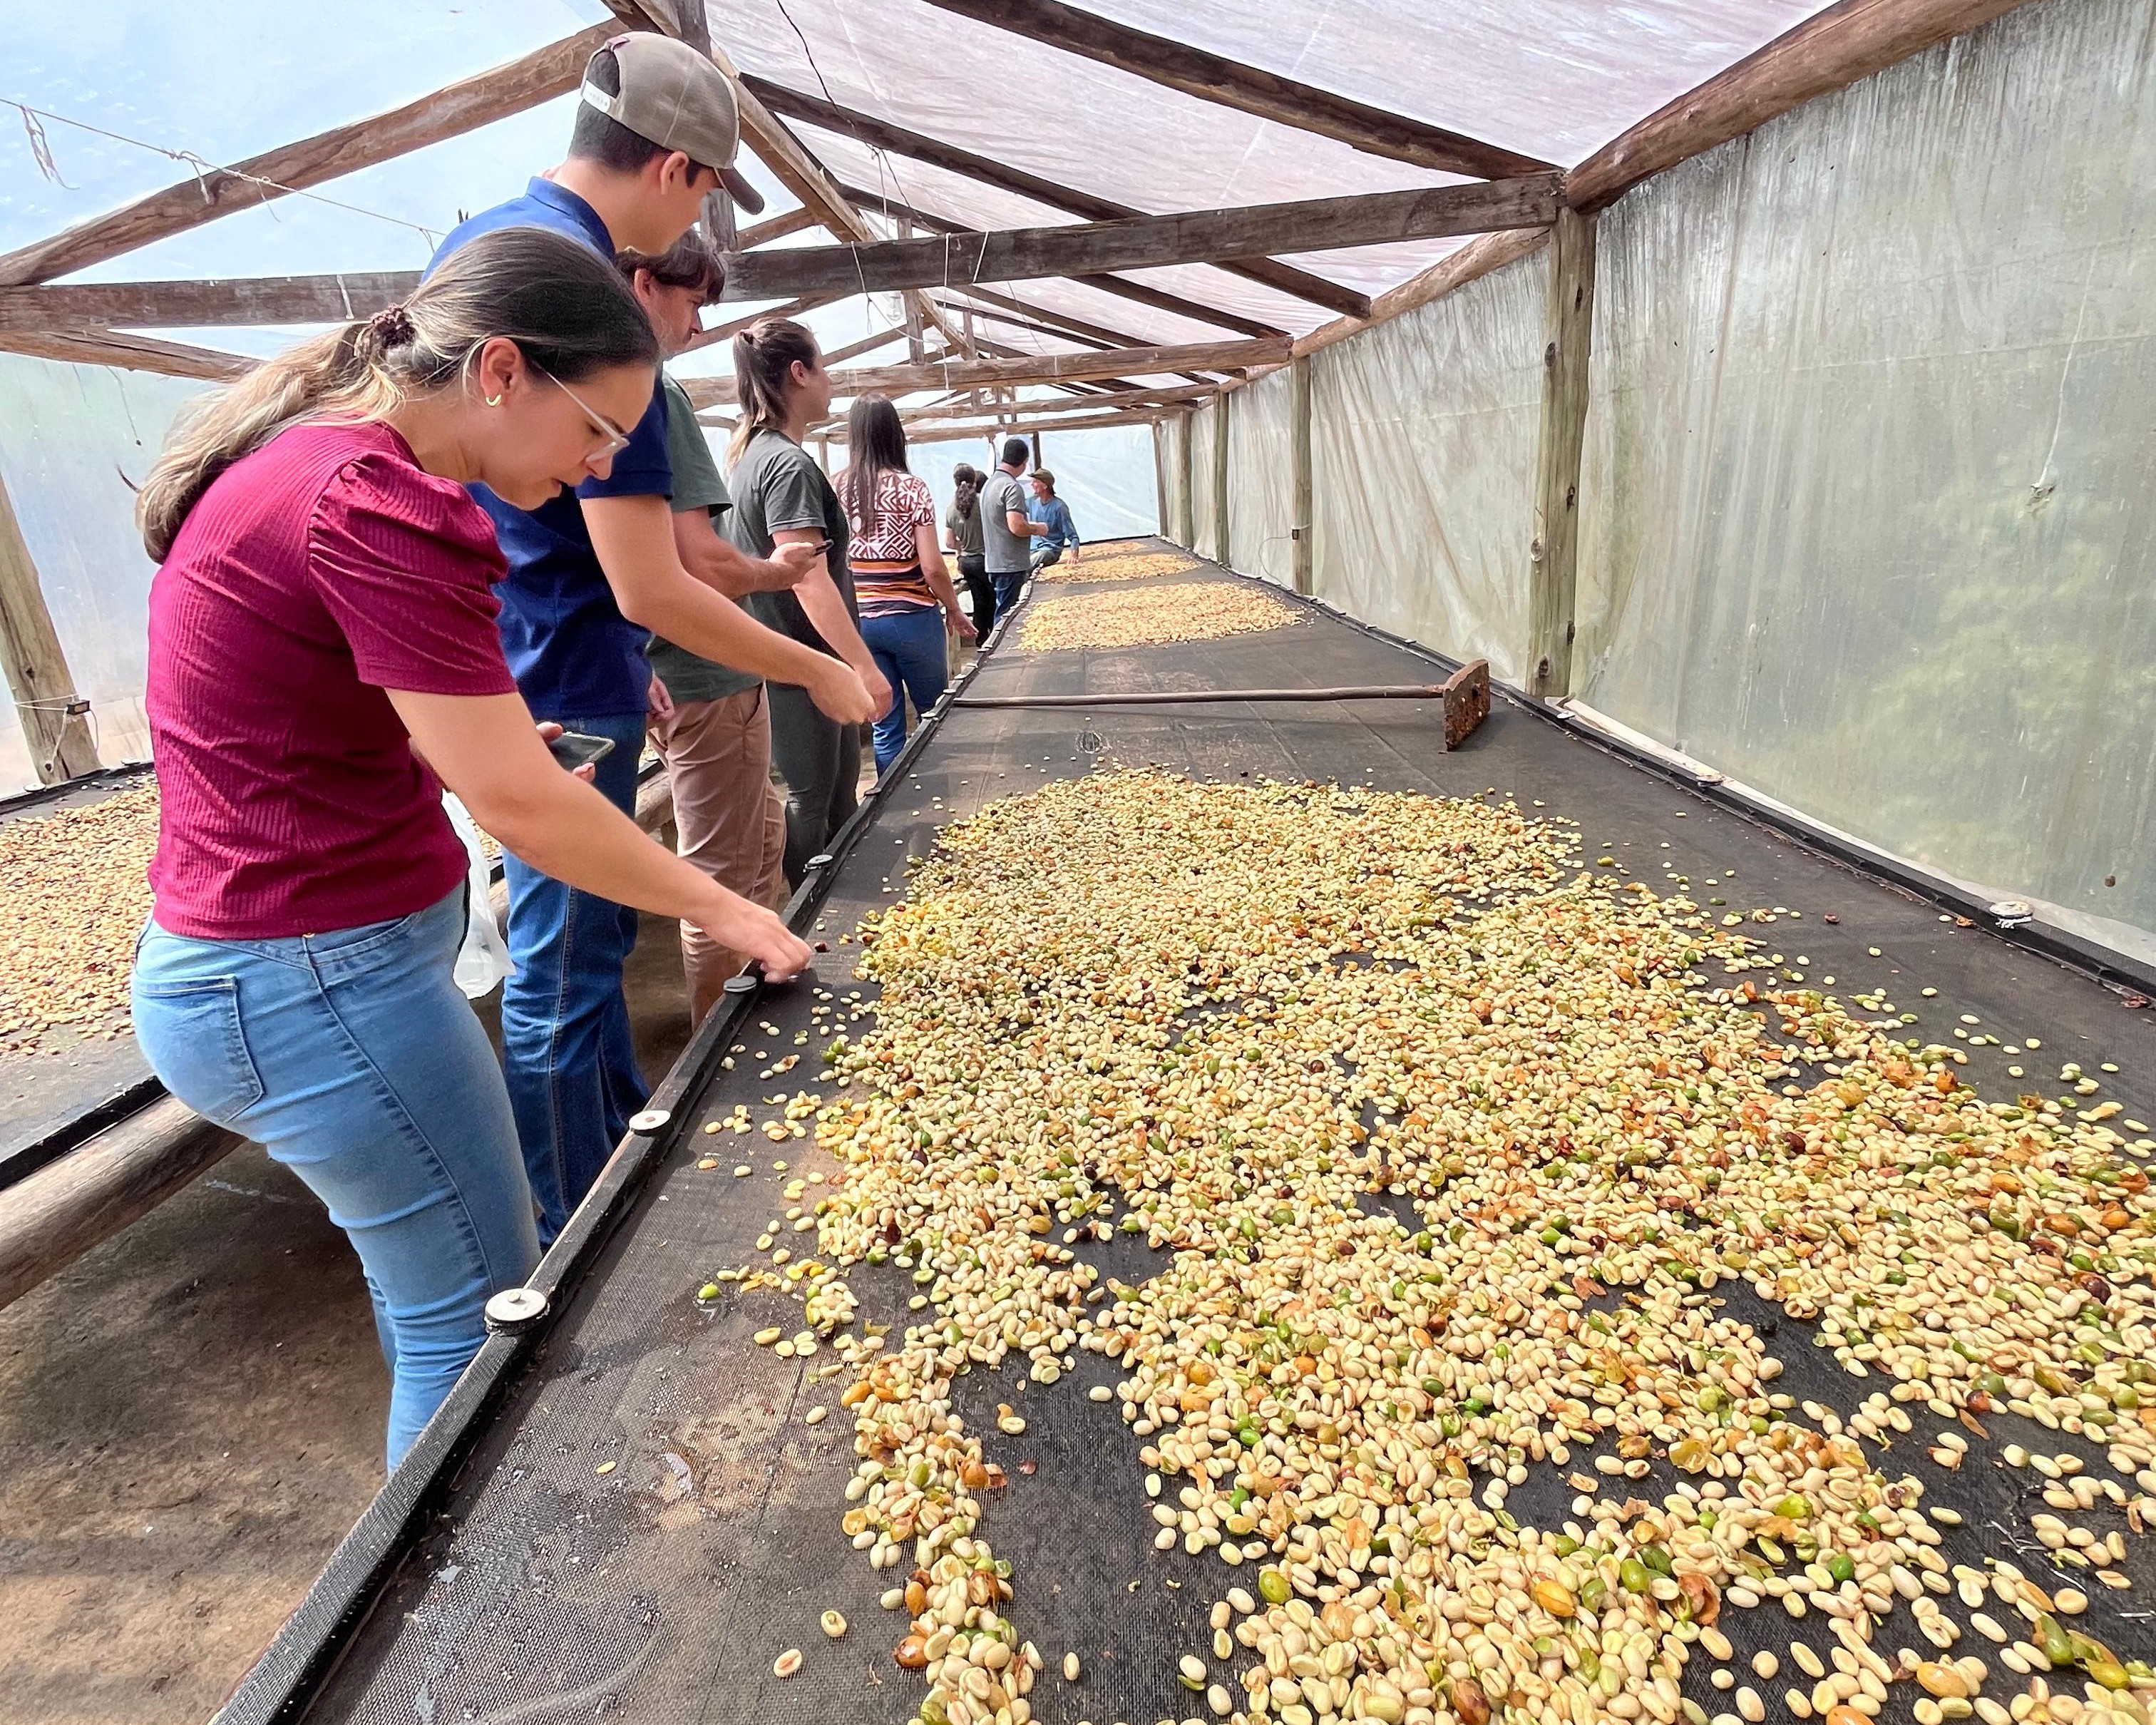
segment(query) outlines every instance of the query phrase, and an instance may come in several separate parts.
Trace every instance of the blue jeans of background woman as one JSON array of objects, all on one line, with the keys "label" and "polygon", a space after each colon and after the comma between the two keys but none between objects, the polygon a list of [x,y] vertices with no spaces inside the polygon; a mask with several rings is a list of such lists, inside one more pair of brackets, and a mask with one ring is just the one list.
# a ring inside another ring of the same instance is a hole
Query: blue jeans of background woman
[{"label": "blue jeans of background woman", "polygon": [[863,639],[892,691],[891,706],[873,724],[873,746],[876,769],[880,778],[902,749],[906,732],[906,701],[910,695],[916,712],[925,714],[943,691],[949,678],[944,619],[939,608],[912,606],[885,614],[862,617],[860,626]]},{"label": "blue jeans of background woman", "polygon": [[485,1030],[452,978],[465,922],[463,888],[429,908],[397,920],[325,934],[266,941],[206,941],[176,936],[151,923],[139,944],[131,987],[136,1034],[153,1070],[173,1095],[205,1117],[260,1143],[319,1196],[359,1254],[393,1380],[387,1445],[393,1468],[484,1342],[483,1307],[492,1292],[523,1283],[540,1256],[534,1210],[502,1076]]}]

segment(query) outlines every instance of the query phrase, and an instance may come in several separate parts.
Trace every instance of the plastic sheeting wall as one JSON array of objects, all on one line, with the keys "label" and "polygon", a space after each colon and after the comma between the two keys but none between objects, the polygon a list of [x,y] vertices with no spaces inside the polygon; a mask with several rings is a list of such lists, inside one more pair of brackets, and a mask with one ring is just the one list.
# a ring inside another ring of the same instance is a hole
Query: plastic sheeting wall
[{"label": "plastic sheeting wall", "polygon": [[[78,691],[90,700],[100,756],[105,764],[148,757],[149,742],[142,710],[148,584],[153,571],[132,526],[133,492],[158,451],[174,411],[205,386],[192,381],[0,354],[0,466]],[[12,705],[0,730],[0,792],[13,793],[38,782]]]},{"label": "plastic sheeting wall", "polygon": [[1190,415],[1178,414],[1158,424],[1161,459],[1165,466],[1168,504],[1168,519],[1160,525],[1162,536],[1180,545],[1185,542],[1183,525],[1188,518],[1189,505],[1184,478],[1189,470],[1185,459],[1186,448],[1190,434]]},{"label": "plastic sheeting wall", "polygon": [[1083,540],[1108,539],[1152,534],[1158,529],[1158,504],[1150,426],[1140,424],[1070,431],[1049,431],[1041,435],[1044,464],[1055,475],[1058,494],[1070,509],[1074,525]]},{"label": "plastic sheeting wall", "polygon": [[2156,494],[2148,472],[2156,423],[2156,128],[2150,0],[2035,6],[1804,109],[1639,188],[1602,217],[1573,689],[1592,706],[1829,824],[1961,880],[2109,921],[2090,930],[2118,945],[2156,927],[2156,870],[2149,841],[2156,774]]},{"label": "plastic sheeting wall", "polygon": [[1273,372],[1235,393],[1229,412],[1229,563],[1237,569],[1286,587],[1293,585],[1292,526],[1292,464],[1290,377],[1286,370]]},{"label": "plastic sheeting wall", "polygon": [[1459,657],[1486,656],[1500,680],[1519,681],[1526,640],[1527,551],[1540,406],[1542,328],[1548,263],[1541,251],[1412,312],[1313,356],[1312,439],[1315,583],[1317,596],[1359,617]]},{"label": "plastic sheeting wall", "polygon": [[[1189,548],[1197,554],[1226,562],[1219,538],[1217,523],[1214,447],[1221,410],[1219,401],[1210,402],[1191,416],[1192,459],[1191,466],[1193,544]],[[1229,489],[1233,490],[1235,477],[1231,471]]]}]

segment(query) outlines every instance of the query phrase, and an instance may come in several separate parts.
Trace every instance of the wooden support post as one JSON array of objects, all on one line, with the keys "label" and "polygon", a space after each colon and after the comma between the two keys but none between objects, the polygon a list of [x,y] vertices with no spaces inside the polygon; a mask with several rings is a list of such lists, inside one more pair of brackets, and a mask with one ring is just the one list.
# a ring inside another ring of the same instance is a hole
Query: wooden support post
[{"label": "wooden support post", "polygon": [[1187,409],[1179,418],[1178,457],[1180,482],[1180,506],[1177,525],[1176,540],[1185,550],[1195,552],[1194,449],[1196,408]]},{"label": "wooden support post", "polygon": [[1031,465],[1036,470],[1044,465],[1042,440],[1040,433],[1037,429],[1030,434],[1031,452]]},{"label": "wooden support post", "polygon": [[1550,244],[1543,382],[1529,574],[1527,690],[1539,698],[1555,700],[1568,695],[1574,625],[1578,489],[1588,393],[1594,274],[1594,218],[1568,208],[1561,212]]},{"label": "wooden support post", "polygon": [[1167,537],[1172,531],[1169,518],[1169,490],[1168,475],[1168,421],[1156,420],[1152,428],[1157,501],[1157,534]]},{"label": "wooden support post", "polygon": [[1312,462],[1312,393],[1311,360],[1306,356],[1293,359],[1290,369],[1290,400],[1291,477],[1291,563],[1293,591],[1304,597],[1314,594],[1313,490]]},{"label": "wooden support post", "polygon": [[[925,362],[927,357],[923,337],[923,327],[920,295],[908,295],[903,300],[909,360],[916,365]],[[914,225],[910,218],[901,218],[899,223],[899,235],[901,239],[911,239],[914,234]]]},{"label": "wooden support post", "polygon": [[87,721],[87,704],[80,701],[44,596],[29,549],[18,523],[3,481],[0,479],[0,663],[21,719],[23,733],[40,784],[52,784],[98,770],[100,764]]},{"label": "wooden support post", "polygon": [[818,460],[819,466],[828,478],[832,471],[829,458],[829,439],[828,435],[820,435],[816,439]]},{"label": "wooden support post", "polygon": [[1229,439],[1231,395],[1223,393],[1215,397],[1215,441],[1213,476],[1215,531],[1214,560],[1224,567],[1229,566]]}]

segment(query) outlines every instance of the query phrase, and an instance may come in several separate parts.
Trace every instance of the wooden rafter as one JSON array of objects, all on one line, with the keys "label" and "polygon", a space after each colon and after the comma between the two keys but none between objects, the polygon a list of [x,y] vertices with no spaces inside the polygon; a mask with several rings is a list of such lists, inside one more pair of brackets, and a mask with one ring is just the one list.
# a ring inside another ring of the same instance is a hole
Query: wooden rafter
[{"label": "wooden rafter", "polygon": [[365,316],[406,296],[419,282],[418,270],[325,275],[146,281],[0,288],[0,344],[8,343],[14,331],[84,326],[132,328],[186,328],[342,322]]},{"label": "wooden rafter", "polygon": [[802,231],[821,225],[814,213],[803,206],[769,218],[737,232],[735,249],[746,251]]},{"label": "wooden rafter", "polygon": [[923,443],[991,438],[1012,430],[1030,433],[1080,430],[1125,425],[1150,424],[1172,409],[1145,410],[1123,412],[1072,414],[1045,418],[1029,418],[1021,412],[1005,412],[998,417],[969,425],[928,425],[908,433],[909,443]]},{"label": "wooden rafter", "polygon": [[182,232],[220,216],[324,182],[537,105],[578,85],[588,56],[613,33],[612,27],[596,27],[395,109],[254,157],[226,168],[215,168],[0,257],[0,286],[46,281]]},{"label": "wooden rafter", "polygon": [[[1089,273],[1070,275],[1069,280],[1154,309],[1252,337],[1278,336],[1287,333],[1278,326],[1106,273]],[[930,233],[956,234],[973,231],[963,223],[926,213],[896,201],[886,194],[847,185],[841,189],[864,209],[906,216]]]},{"label": "wooden rafter", "polygon": [[903,337],[907,333],[903,325],[880,331],[854,342],[824,352],[821,358],[827,366],[860,356]]},{"label": "wooden rafter", "polygon": [[[1116,350],[1096,353],[1019,356],[1008,359],[947,362],[843,371],[833,374],[834,393],[847,395],[874,391],[896,394],[920,391],[961,389],[977,385],[1043,383],[1194,370],[1232,370],[1251,365],[1285,363],[1291,345],[1283,339]],[[684,380],[692,400],[700,408],[736,399],[732,378]]]},{"label": "wooden rafter", "polygon": [[0,336],[0,349],[61,362],[100,365],[218,382],[229,382],[251,371],[257,362],[246,357],[136,334],[95,327],[77,327],[18,332]]},{"label": "wooden rafter", "polygon": [[1046,326],[1050,332],[1106,347],[1129,347],[1151,345],[1147,338],[1101,326],[988,290],[970,286],[959,291],[986,309],[978,315],[993,318],[998,312],[1030,321],[1033,326]]},{"label": "wooden rafter", "polygon": [[[1192,386],[1175,390],[1134,390],[1088,398],[1105,408],[1163,408],[1185,405],[1209,395],[1209,388]],[[982,417],[982,409],[968,401],[952,401],[905,411],[900,417],[906,425]],[[1019,404],[1019,410],[1067,409],[1071,403],[1042,401]]]},{"label": "wooden rafter", "polygon": [[928,3],[1215,104],[1346,143],[1359,151],[1435,170],[1483,178],[1500,178],[1553,171],[1552,164],[1142,31],[1055,0],[928,0]]},{"label": "wooden rafter", "polygon": [[[870,146],[888,150],[1094,221],[1114,221],[1144,213],[1132,207],[1070,187],[892,124],[757,78],[749,78],[747,86],[768,109]],[[1325,279],[1265,257],[1219,264],[1224,270],[1345,316],[1367,315],[1368,298]]]},{"label": "wooden rafter", "polygon": [[767,317],[793,319],[830,303],[843,296],[834,294],[821,294],[799,297],[731,321],[701,330],[683,351],[690,352],[730,341],[734,336]]},{"label": "wooden rafter", "polygon": [[[210,327],[344,322],[406,298],[419,284],[418,270],[398,270],[317,275],[160,280],[0,288],[0,346],[7,346],[9,332],[89,326],[128,328]],[[753,228],[742,235],[744,244],[760,236]],[[811,308],[804,300],[782,315]],[[823,305],[836,295],[825,295],[812,302]],[[780,218],[785,232],[800,231]]]},{"label": "wooden rafter", "polygon": [[1276,251],[1309,252],[1548,225],[1558,208],[1558,177],[1544,175],[1518,180],[1460,182],[1441,187],[1214,210],[1136,216],[1075,224],[964,234],[846,246],[781,248],[729,258],[726,298],[760,300],[790,294],[872,292],[1065,276],[1086,269],[1145,268],[1195,262],[1221,263]]}]

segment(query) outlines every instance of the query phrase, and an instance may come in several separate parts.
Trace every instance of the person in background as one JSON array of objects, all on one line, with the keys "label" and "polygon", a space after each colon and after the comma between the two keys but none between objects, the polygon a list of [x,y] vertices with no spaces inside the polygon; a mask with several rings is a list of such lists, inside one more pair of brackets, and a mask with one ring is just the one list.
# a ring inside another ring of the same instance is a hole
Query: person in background
[{"label": "person in background", "polygon": [[1032,499],[1028,505],[1028,520],[1042,529],[1033,548],[1029,567],[1034,572],[1056,563],[1067,548],[1072,564],[1080,562],[1081,542],[1067,506],[1055,495],[1054,474],[1045,469],[1036,469],[1031,476]]},{"label": "person in background", "polygon": [[849,561],[853,572],[864,639],[892,690],[891,704],[873,725],[874,757],[880,778],[905,743],[908,696],[916,712],[926,713],[944,691],[948,680],[946,629],[970,639],[976,631],[962,610],[937,542],[935,507],[927,484],[908,470],[906,435],[896,407],[883,395],[869,394],[855,398],[848,415],[849,465],[834,481],[850,527]]},{"label": "person in background", "polygon": [[[718,664],[655,635],[648,644],[652,680],[648,733],[666,768],[672,796],[678,854],[706,875],[755,903],[775,909],[784,899],[785,801],[771,779],[772,746],[767,696],[762,677]],[[829,584],[822,564],[749,557],[717,531],[714,521],[732,506],[723,480],[685,390],[661,372],[666,403],[672,525],[675,549],[688,572],[730,599],[795,588],[804,580]],[[693,229],[656,258],[628,250],[616,259],[668,357],[695,340],[703,305],[717,300],[725,283],[719,258]],[[693,1029],[720,999],[725,982],[747,962],[742,950],[716,942],[694,922],[683,922],[680,934]],[[795,681],[813,680],[826,661],[808,646],[785,639]]]},{"label": "person in background", "polygon": [[1014,607],[1029,572],[1029,544],[1045,530],[1029,518],[1027,493],[1020,480],[1029,459],[1029,449],[1024,438],[1007,438],[1000,450],[1001,463],[983,483],[977,504],[981,515],[985,567],[994,588],[996,615],[999,617]]},{"label": "person in background", "polygon": [[994,589],[986,572],[978,494],[986,477],[969,464],[959,463],[953,469],[954,501],[946,517],[945,549],[955,555],[959,575],[966,584],[975,634],[983,640],[993,626],[995,609]]},{"label": "person in background", "polygon": [[[645,644],[654,632],[715,662],[761,675],[802,675],[800,655],[684,567],[673,536],[665,405],[655,382],[639,410],[616,421],[611,472],[533,507],[521,507],[480,484],[475,490],[510,566],[501,588],[501,634],[519,689],[536,716],[613,742],[594,778],[598,790],[624,813],[634,811],[650,678]],[[511,899],[506,938],[516,971],[505,984],[501,1015],[504,1064],[545,1242],[551,1241],[598,1175],[649,1093],[636,1060],[622,974],[637,933],[637,914],[552,876],[510,845],[504,865]],[[732,85],[707,57],[657,32],[614,37],[587,64],[566,160],[516,198],[459,223],[438,249],[430,273],[482,234],[512,228],[549,228],[588,247],[611,271],[619,249],[662,254],[696,221],[704,196],[722,183],[751,210],[761,201],[732,167],[739,130]],[[811,696],[843,722],[864,721],[886,704],[839,664],[821,660]],[[774,559],[807,567],[815,561],[813,547]]]},{"label": "person in background", "polygon": [[[767,316],[733,338],[732,356],[737,385],[738,418],[729,446],[728,488],[735,506],[726,518],[726,531],[736,546],[752,557],[769,557],[780,544],[807,544],[822,548],[830,579],[789,592],[752,595],[747,603],[770,627],[853,666],[883,712],[893,693],[861,639],[847,550],[850,536],[846,515],[821,466],[802,446],[808,428],[829,416],[832,386],[813,334],[797,321]],[[861,747],[861,725],[839,721],[820,710],[803,688],[774,679],[770,685],[773,757],[788,789],[785,875],[793,886],[857,806]]]},{"label": "person in background", "polygon": [[505,845],[578,890],[692,922],[786,976],[812,957],[779,920],[679,862],[552,757],[507,665],[495,619],[505,561],[470,485],[526,508],[608,469],[620,424],[649,400],[657,352],[649,323],[613,269],[572,240],[526,228],[479,238],[398,305],[298,347],[191,408],[143,485],[137,514],[152,561],[146,703],[162,796],[151,918],[140,941],[131,986],[136,1037],[166,1088],[203,1117],[260,1142],[321,1199],[359,1254],[392,1379],[386,1452],[393,1468],[480,1347],[488,1297],[525,1281],[541,1255],[534,1203],[501,1068],[453,972],[466,922],[467,855],[442,804],[444,783]]}]

